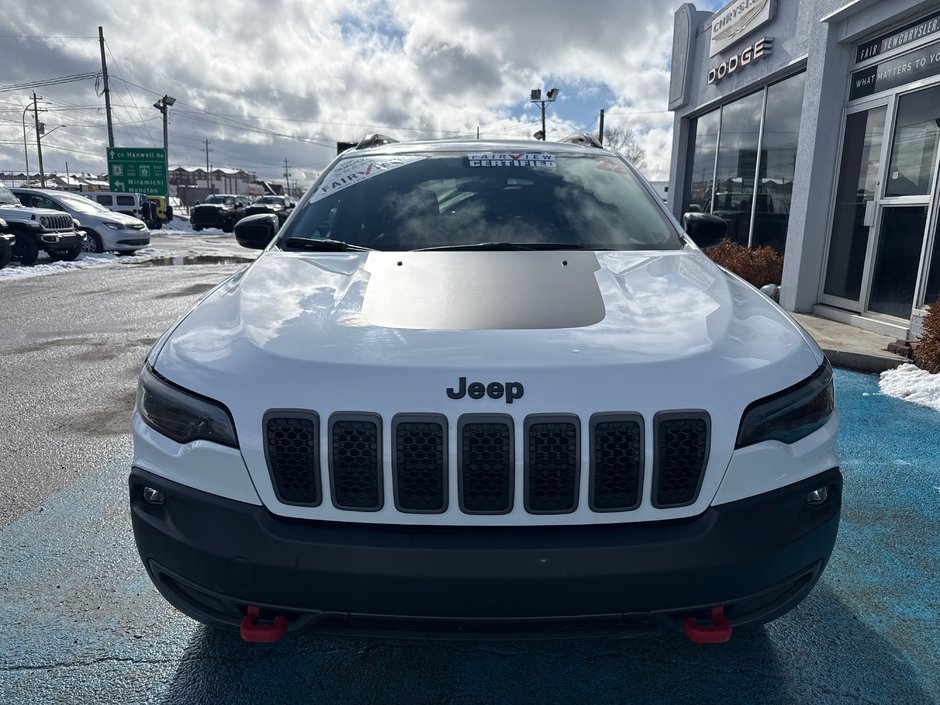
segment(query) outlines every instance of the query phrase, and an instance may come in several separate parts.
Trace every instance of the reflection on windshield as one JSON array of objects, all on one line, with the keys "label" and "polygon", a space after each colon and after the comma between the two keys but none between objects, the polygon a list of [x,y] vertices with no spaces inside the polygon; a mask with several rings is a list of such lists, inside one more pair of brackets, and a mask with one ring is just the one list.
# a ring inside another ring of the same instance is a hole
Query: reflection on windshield
[{"label": "reflection on windshield", "polygon": [[406,156],[391,164],[389,156],[357,157],[339,165],[323,180],[296,220],[281,236],[336,240],[374,249],[396,251],[494,242],[516,244],[556,243],[577,248],[605,250],[667,250],[680,248],[682,241],[660,207],[627,165],[611,154],[540,154],[534,155],[450,154],[414,159]]},{"label": "reflection on windshield", "polygon": [[110,212],[108,209],[88,199],[81,197],[77,198],[71,197],[60,196],[62,202],[66,207],[79,213],[92,214],[97,214],[103,212]]}]

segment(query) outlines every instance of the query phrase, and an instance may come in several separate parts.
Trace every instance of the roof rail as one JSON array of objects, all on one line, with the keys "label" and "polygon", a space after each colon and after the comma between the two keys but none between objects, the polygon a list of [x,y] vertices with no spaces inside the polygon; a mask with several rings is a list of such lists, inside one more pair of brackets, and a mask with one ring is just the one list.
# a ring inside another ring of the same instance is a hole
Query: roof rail
[{"label": "roof rail", "polygon": [[392,143],[396,143],[399,141],[387,136],[377,133],[365,136],[355,147],[356,150],[360,150]]},{"label": "roof rail", "polygon": [[568,143],[579,144],[584,146],[602,149],[604,148],[601,142],[593,135],[589,133],[581,133],[579,134],[575,134],[561,140],[560,141],[564,143]]}]

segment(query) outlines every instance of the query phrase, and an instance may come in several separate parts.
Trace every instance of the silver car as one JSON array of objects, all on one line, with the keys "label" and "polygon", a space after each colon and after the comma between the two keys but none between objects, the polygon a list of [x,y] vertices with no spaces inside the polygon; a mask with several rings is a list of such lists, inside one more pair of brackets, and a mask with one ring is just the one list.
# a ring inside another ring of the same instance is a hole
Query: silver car
[{"label": "silver car", "polygon": [[113,212],[93,201],[71,192],[46,189],[24,188],[12,188],[11,190],[23,204],[29,207],[48,208],[66,212],[79,222],[86,235],[84,252],[115,252],[119,254],[131,254],[150,244],[150,232],[145,223],[137,218],[125,214]]}]

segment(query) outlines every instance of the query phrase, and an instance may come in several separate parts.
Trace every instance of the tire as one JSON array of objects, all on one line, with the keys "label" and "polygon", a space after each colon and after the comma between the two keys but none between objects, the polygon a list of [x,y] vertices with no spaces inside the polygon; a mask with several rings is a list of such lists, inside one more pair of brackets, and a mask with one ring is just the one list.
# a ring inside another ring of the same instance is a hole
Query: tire
[{"label": "tire", "polygon": [[0,243],[0,269],[7,265],[12,259],[12,248],[4,241]]},{"label": "tire", "polygon": [[104,252],[102,240],[98,234],[91,230],[86,230],[86,239],[81,248],[83,252],[100,253]]},{"label": "tire", "polygon": [[12,256],[14,260],[19,261],[22,266],[32,266],[36,261],[38,257],[39,247],[34,237],[30,234],[24,234],[18,231],[15,244],[12,249]]},{"label": "tire", "polygon": [[200,226],[193,226],[193,228],[192,229],[197,232],[201,231],[203,228]]},{"label": "tire", "polygon": [[232,220],[228,220],[223,224],[221,228],[222,232],[226,233],[230,233],[234,230],[234,225]]},{"label": "tire", "polygon": [[77,259],[82,252],[84,246],[80,245],[69,250],[61,250],[48,253],[52,261],[73,261]]}]

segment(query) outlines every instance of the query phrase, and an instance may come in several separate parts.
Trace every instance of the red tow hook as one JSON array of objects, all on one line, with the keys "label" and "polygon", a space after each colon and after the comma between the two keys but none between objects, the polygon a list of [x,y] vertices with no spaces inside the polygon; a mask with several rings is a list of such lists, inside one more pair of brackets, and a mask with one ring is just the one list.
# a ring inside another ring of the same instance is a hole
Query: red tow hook
[{"label": "red tow hook", "polygon": [[700,624],[696,618],[690,617],[683,621],[683,630],[685,635],[690,641],[701,644],[722,643],[728,642],[732,635],[732,627],[724,612],[724,607],[712,607],[710,611],[711,624]]},{"label": "red tow hook", "polygon": [[282,638],[288,631],[288,623],[285,617],[276,614],[272,624],[259,624],[260,608],[255,606],[249,606],[240,626],[240,634],[242,639],[247,642],[260,643],[270,643],[275,642]]}]

